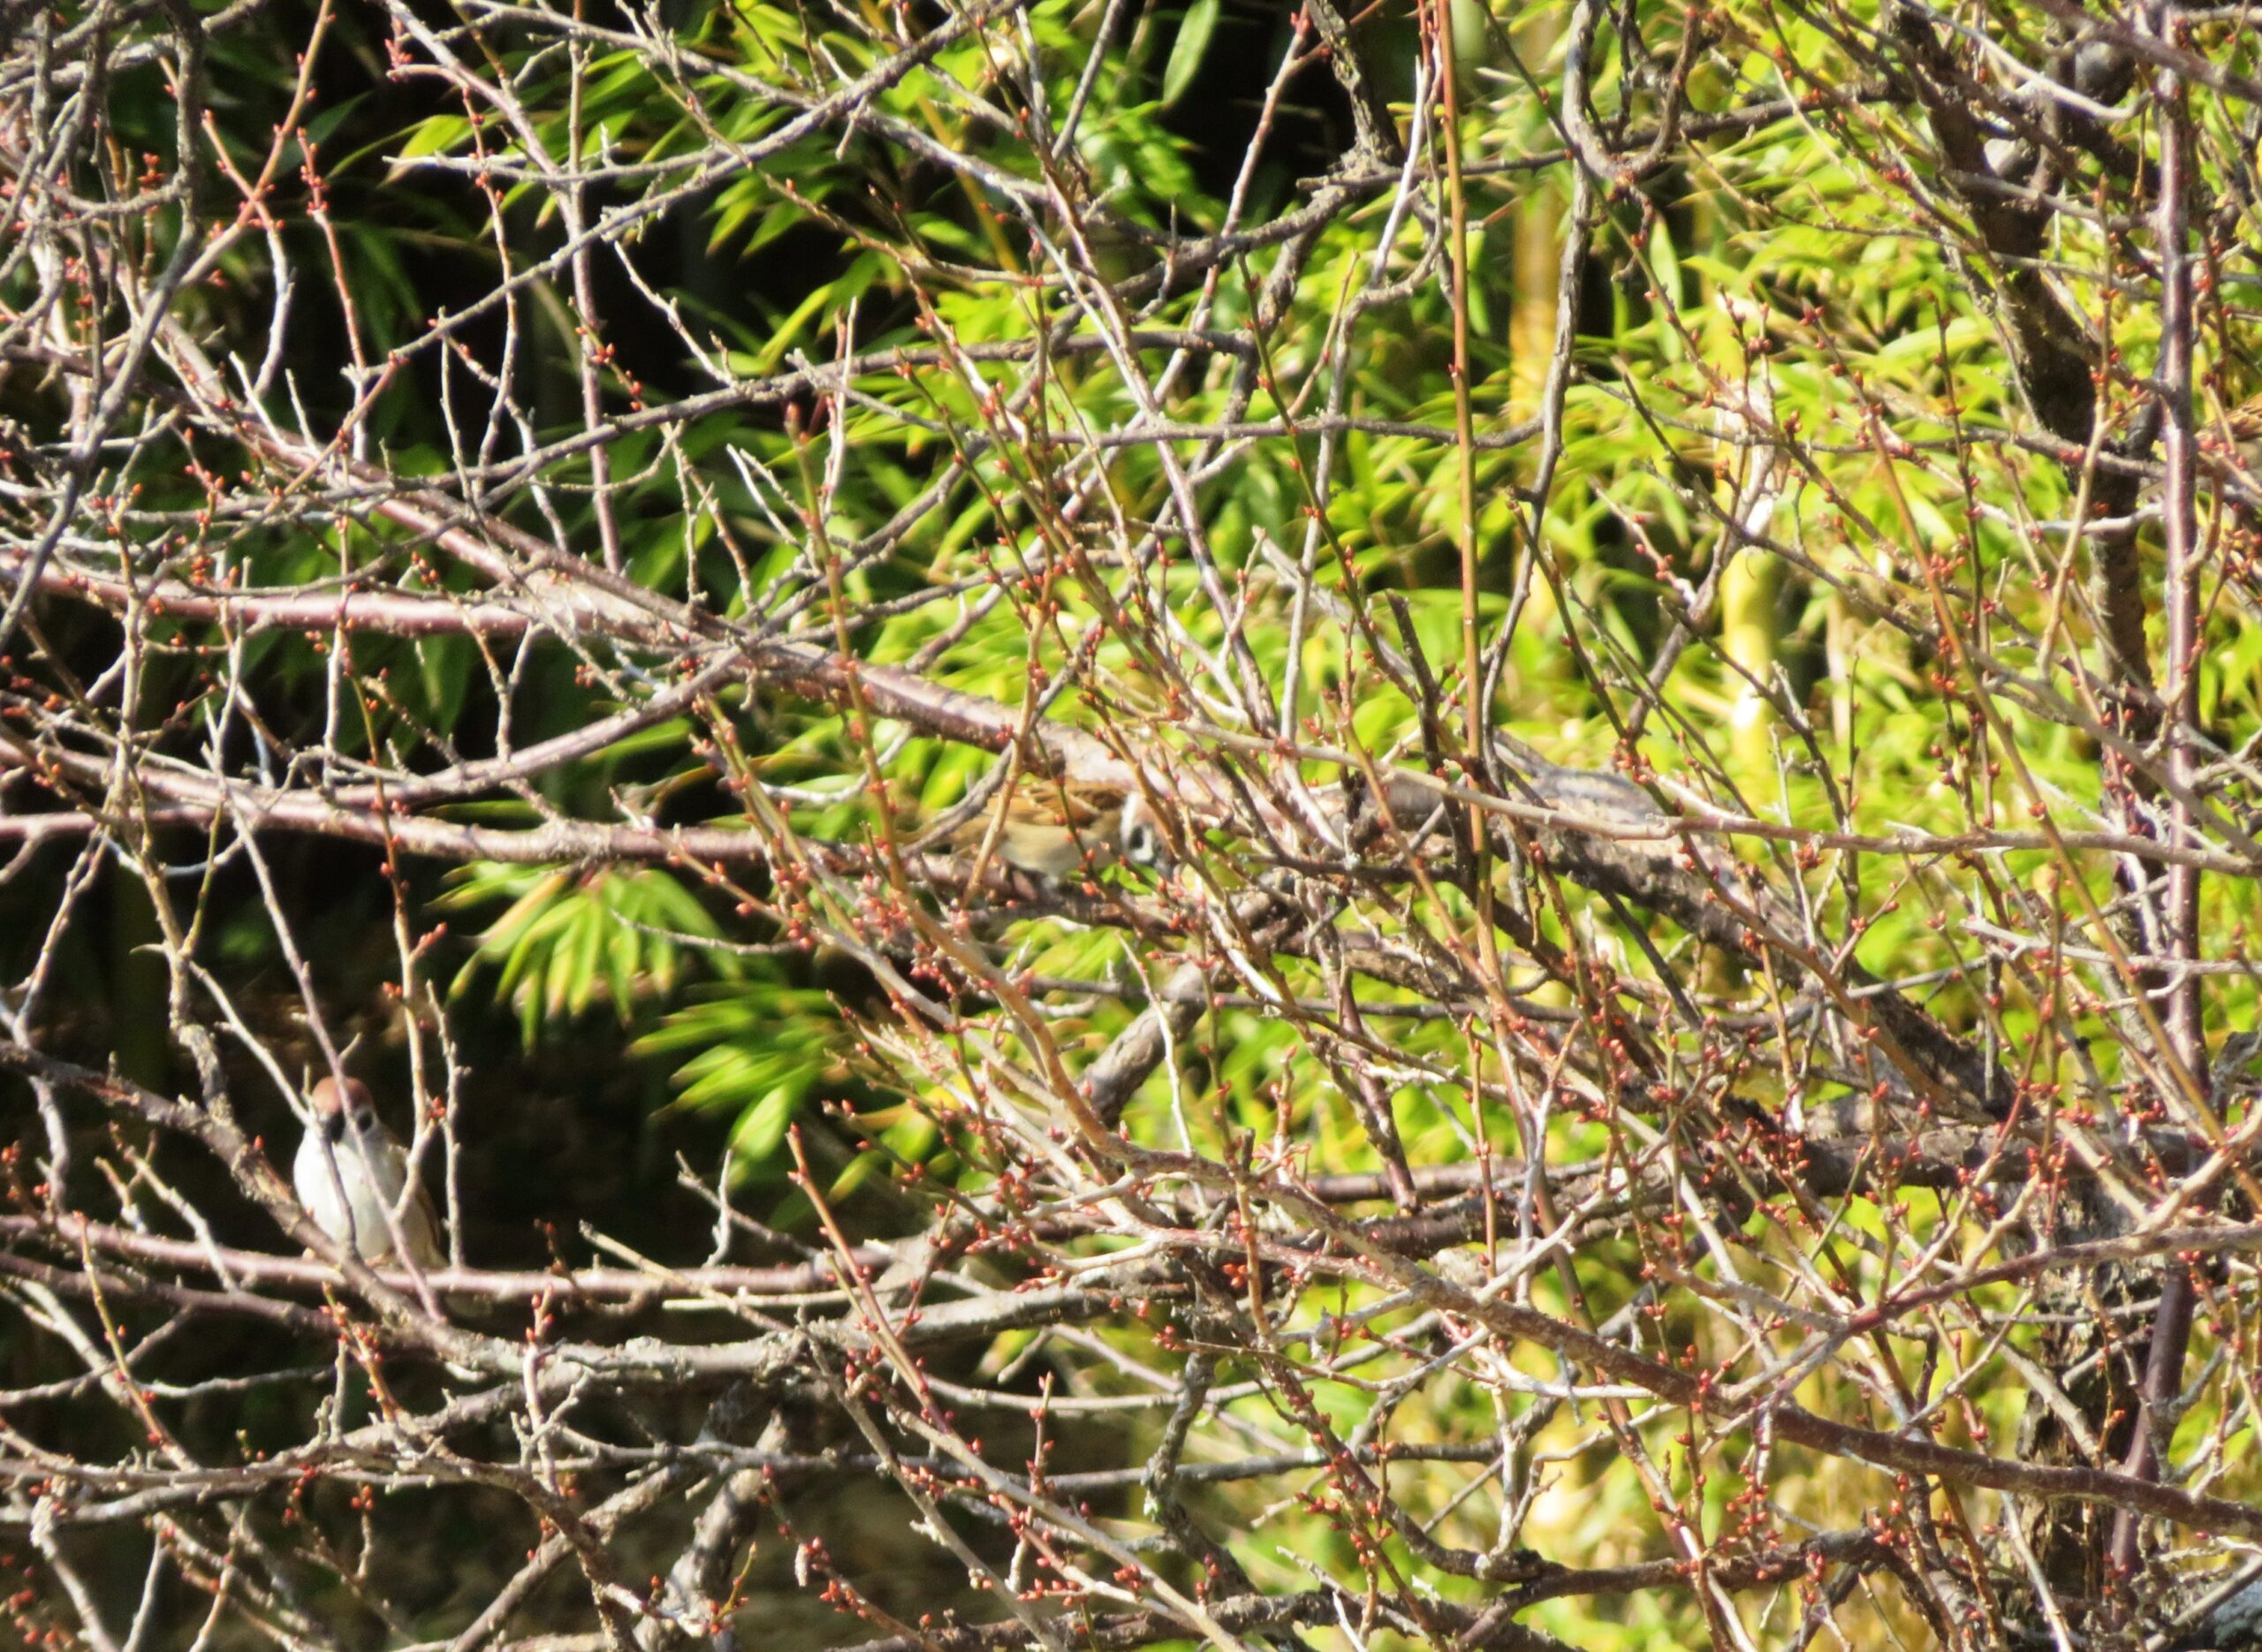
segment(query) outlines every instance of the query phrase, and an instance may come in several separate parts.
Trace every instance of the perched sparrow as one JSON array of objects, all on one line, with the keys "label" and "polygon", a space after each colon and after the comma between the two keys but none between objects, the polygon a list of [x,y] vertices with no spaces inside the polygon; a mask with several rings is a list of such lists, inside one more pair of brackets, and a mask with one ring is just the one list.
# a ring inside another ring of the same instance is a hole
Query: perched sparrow
[{"label": "perched sparrow", "polygon": [[349,1244],[362,1260],[375,1265],[399,1260],[393,1235],[395,1223],[411,1262],[422,1269],[444,1266],[435,1212],[421,1186],[409,1183],[407,1152],[377,1117],[369,1090],[357,1080],[346,1079],[342,1089],[333,1079],[324,1078],[313,1087],[309,1098],[315,1117],[295,1155],[293,1178],[298,1197],[317,1225],[342,1246]]},{"label": "perched sparrow", "polygon": [[1166,858],[1166,844],[1158,825],[1140,796],[1049,785],[1029,785],[1011,788],[1004,799],[951,831],[947,841],[954,852],[975,855],[996,831],[991,852],[997,859],[1024,871],[1050,879],[1065,879],[1081,873],[1088,864],[1097,867],[1120,861],[1144,868],[1161,868]]},{"label": "perched sparrow", "polygon": [[2262,482],[2262,398],[2253,398],[2227,411],[2220,419],[2201,418],[2197,434],[2198,450],[2225,463],[2244,470],[2252,478]]}]

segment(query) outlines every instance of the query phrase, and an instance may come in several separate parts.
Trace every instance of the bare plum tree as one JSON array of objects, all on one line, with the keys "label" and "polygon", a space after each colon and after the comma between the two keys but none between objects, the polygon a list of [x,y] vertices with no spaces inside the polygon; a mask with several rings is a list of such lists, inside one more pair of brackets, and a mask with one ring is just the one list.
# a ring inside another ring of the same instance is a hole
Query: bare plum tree
[{"label": "bare plum tree", "polygon": [[[62,2],[0,10],[0,1535],[27,1645],[641,1652],[752,1638],[892,1652],[1254,1646],[2192,1648],[2262,1643],[2261,1124],[2249,1069],[2262,1025],[2262,599],[2251,398],[2262,386],[2262,10],[2171,0],[1787,0],[1271,7],[1211,0]],[[638,1123],[670,1081],[711,1127],[678,1166],[569,1136],[610,1085]]]}]

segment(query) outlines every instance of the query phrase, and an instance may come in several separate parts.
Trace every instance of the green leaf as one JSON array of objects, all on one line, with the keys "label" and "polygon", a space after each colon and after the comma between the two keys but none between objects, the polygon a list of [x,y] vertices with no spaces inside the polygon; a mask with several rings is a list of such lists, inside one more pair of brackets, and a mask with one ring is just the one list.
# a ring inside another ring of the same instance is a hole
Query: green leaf
[{"label": "green leaf", "polygon": [[801,1087],[788,1086],[773,1089],[741,1116],[732,1134],[731,1149],[733,1159],[750,1164],[760,1164],[769,1160],[776,1152],[800,1106]]},{"label": "green leaf", "polygon": [[1161,103],[1167,108],[1181,95],[1196,73],[1220,12],[1220,0],[1195,0],[1183,17],[1163,76]]},{"label": "green leaf", "polygon": [[467,141],[473,130],[472,123],[466,117],[451,115],[437,115],[420,123],[407,140],[396,153],[399,160],[405,161],[452,151]]}]

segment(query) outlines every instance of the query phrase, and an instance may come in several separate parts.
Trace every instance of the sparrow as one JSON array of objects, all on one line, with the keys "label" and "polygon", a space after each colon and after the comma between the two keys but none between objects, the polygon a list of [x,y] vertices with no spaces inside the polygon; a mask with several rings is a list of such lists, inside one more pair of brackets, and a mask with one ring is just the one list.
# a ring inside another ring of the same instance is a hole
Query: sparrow
[{"label": "sparrow", "polygon": [[2198,450],[2227,466],[2244,470],[2251,478],[2262,479],[2262,397],[2254,398],[2228,410],[2216,419],[2202,418],[2197,433]]},{"label": "sparrow", "polygon": [[1168,849],[1158,822],[1141,796],[1074,787],[1044,786],[1012,787],[1002,799],[952,830],[946,839],[953,852],[978,855],[987,842],[994,857],[1019,869],[1047,879],[1062,880],[1079,875],[1087,868],[1120,862],[1142,868],[1164,868]]},{"label": "sparrow", "polygon": [[349,1244],[364,1262],[376,1265],[399,1261],[393,1234],[396,1223],[409,1261],[421,1269],[444,1266],[435,1211],[422,1186],[410,1181],[407,1151],[377,1117],[369,1089],[357,1080],[324,1078],[314,1086],[308,1098],[314,1116],[295,1156],[292,1177],[299,1199],[318,1227],[342,1246]]}]

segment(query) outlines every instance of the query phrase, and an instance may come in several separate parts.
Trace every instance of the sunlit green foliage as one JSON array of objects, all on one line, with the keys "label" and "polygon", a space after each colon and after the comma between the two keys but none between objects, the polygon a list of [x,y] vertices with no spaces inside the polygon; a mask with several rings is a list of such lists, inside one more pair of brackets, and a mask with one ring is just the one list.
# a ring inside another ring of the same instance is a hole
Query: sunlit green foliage
[{"label": "sunlit green foliage", "polygon": [[[1590,92],[1621,160],[1674,121],[1668,158],[1576,187],[1560,113],[1570,4],[1450,8],[1469,233],[1457,305],[1432,85],[1416,121],[1417,19],[1406,7],[1361,14],[1364,71],[1379,80],[1395,141],[1419,132],[1426,147],[1400,158],[1352,149],[1349,101],[1293,7],[1002,6],[934,50],[907,50],[930,9],[699,0],[588,20],[569,42],[523,18],[462,25],[491,102],[409,99],[376,72],[304,126],[285,178],[303,163],[309,190],[181,302],[194,325],[256,356],[277,254],[304,290],[274,329],[285,357],[320,338],[325,374],[284,375],[311,428],[424,480],[466,520],[584,557],[654,614],[683,605],[1216,774],[1278,767],[1312,788],[1393,765],[1463,778],[1464,623],[1497,645],[1493,725],[1546,760],[1655,783],[1657,797],[1730,822],[1719,838],[1832,966],[1903,982],[1929,1014],[2037,1095],[2144,1078],[2122,1003],[2068,1004],[2051,970],[2102,957],[2091,912],[2113,906],[2115,862],[2044,842],[2121,825],[2099,731],[2120,714],[2076,668],[2099,648],[2086,553],[2066,519],[2088,506],[2021,382],[2005,284],[1911,95],[1888,80],[1893,11],[1729,0],[1615,8],[1598,27]],[[548,822],[760,831],[813,858],[772,857],[757,875],[663,850],[647,864],[514,864],[481,853],[417,896],[474,928],[436,951],[449,1012],[504,1018],[526,1050],[597,1038],[664,1072],[675,1111],[719,1121],[733,1184],[807,1237],[819,1199],[992,1190],[1013,1169],[992,1110],[1028,1103],[984,1064],[1025,1074],[1060,1053],[1080,1072],[1131,1027],[1173,970],[1197,959],[1217,998],[1122,1117],[1135,1142],[1243,1164],[1372,1172],[1385,1163],[1346,1062],[1362,1062],[1421,1168],[1542,1160],[1555,1173],[1618,1163],[1674,1141],[1672,1108],[1635,1108],[1625,1074],[1568,1061],[1536,1112],[1487,1037],[1528,1019],[1578,1028],[1600,1003],[1633,1006],[1676,1082],[1692,1069],[1742,1104],[1795,1117],[1871,1095],[1850,1065],[1812,1057],[1824,995],[1538,869],[1494,865],[1529,941],[1481,1011],[1362,979],[1364,1045],[1324,1040],[1286,1005],[1327,1004],[1318,948],[1234,974],[1241,936],[1211,918],[1295,860],[1251,834],[1198,833],[1176,928],[952,899],[938,882],[910,917],[890,858],[996,775],[1002,759],[752,664],[679,694],[686,663],[553,624],[564,648],[497,622],[464,635],[273,627],[159,614],[150,634],[171,650],[132,685],[218,717],[239,676],[266,689],[258,761],[271,772],[323,755],[324,784],[364,784],[357,764],[446,776],[477,751],[522,752],[619,722],[506,794],[436,805],[439,818],[530,832]],[[1282,1319],[1305,1353],[1355,1316],[1381,1335],[1372,1371],[1316,1383],[1310,1415],[1413,1444],[1530,1427],[1511,1479],[1537,1511],[1528,1529],[1596,1567],[1681,1556],[1662,1535],[1684,1518],[1706,1544],[1780,1518],[1819,1527],[1858,1523],[1878,1489],[1788,1450],[1750,1499],[1750,1442],[1689,1435],[1636,1472],[1591,1396],[1563,1398],[1591,1374],[1523,1349],[1513,1368],[1421,1385],[1436,1317],[1372,1289],[1311,1287]],[[1700,1305],[1737,1292],[1877,1300],[1909,1256],[2001,1240],[1973,1188],[1848,1194],[1826,1216],[1773,1195],[1705,1210],[1742,1244],[1748,1278],[1629,1225],[1519,1284],[1522,1297],[1632,1343],[1723,1369],[1777,1357],[1816,1412],[1901,1425],[1927,1406],[1981,1442],[2016,1425],[2021,1379],[1978,1344],[1898,1342],[1843,1362],[1738,1341]],[[152,555],[221,584],[480,599],[462,565],[344,492],[283,532],[224,493],[251,442],[199,435],[117,481],[140,497]],[[2099,441],[2128,429],[2150,398],[2161,349],[2149,229],[2116,190],[2145,174],[2150,137],[2098,163],[2097,205],[2055,215],[2040,269],[2069,314],[2094,331]],[[2197,117],[2198,190],[2216,215],[2198,337],[2204,416],[2256,390],[2251,130],[2210,100]],[[1315,1569],[1487,1599],[1317,1479],[1299,1502],[1226,1485],[1214,1501],[1263,1539],[1239,1548],[1266,1588]],[[2243,755],[2262,739],[2262,631],[2235,557],[2211,567],[2201,595],[2199,718],[2226,815],[2248,822]],[[1467,963],[1490,912],[1473,887],[1361,886],[1361,920],[1385,947]],[[1699,1643],[1707,1610],[1687,1595],[1545,1603],[1524,1619],[1583,1648]],[[2262,883],[2218,876],[2207,885],[2206,1034],[2251,1027],[2258,995],[2235,973]],[[215,141],[245,173],[293,95],[226,30],[212,49],[231,79]],[[1459,1468],[1411,1463],[1390,1485],[1442,1542],[1481,1549],[1499,1511],[1461,1508]],[[891,969],[941,935],[991,973],[915,1013]],[[1124,1363],[1076,1368],[1093,1394],[1136,1392],[1131,1365],[1183,1345],[1142,1320],[1089,1333]],[[2212,1390],[2175,1421],[2183,1444],[2219,1431],[2226,1495],[2245,1496],[2247,1421]],[[1975,39],[2025,45],[2063,8],[2006,4],[1971,14]],[[2193,48],[2251,73],[2257,49],[2220,18],[2195,19]],[[1279,1428],[1285,1403],[1244,1371],[1235,1415],[1253,1436]],[[172,141],[152,83],[120,129],[154,155]],[[232,962],[274,964],[280,949],[244,922],[216,925]],[[1583,248],[1562,308],[1530,241]],[[840,1162],[788,1183],[802,1139],[837,1126]],[[1097,901],[1160,881],[1121,866],[1073,882]],[[1225,686],[1286,694],[1279,728],[1263,729]],[[1563,371],[1559,397],[1530,352],[1533,314]],[[414,50],[341,17],[353,51]],[[999,1369],[1046,1351],[1015,1333],[990,1350]],[[180,222],[151,217],[145,261],[159,265]],[[1880,1635],[1924,1632],[1884,1607],[1856,1619]],[[2014,1320],[2031,1303],[1992,1286],[1977,1305]],[[2001,53],[1974,49],[1974,83],[1994,86]],[[2220,501],[2204,504],[2213,547],[2232,542]],[[2143,569],[2158,578],[2156,524],[2141,530]]]}]

